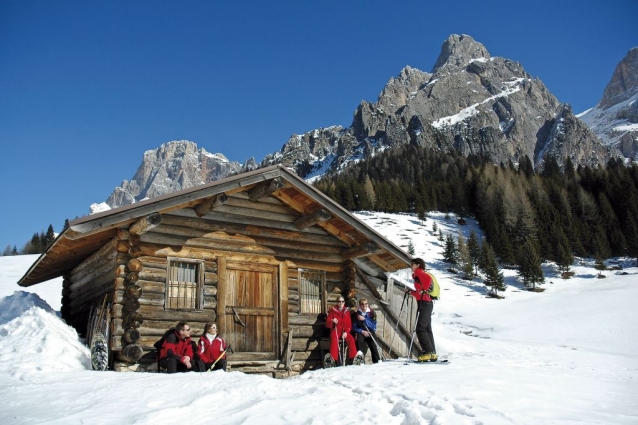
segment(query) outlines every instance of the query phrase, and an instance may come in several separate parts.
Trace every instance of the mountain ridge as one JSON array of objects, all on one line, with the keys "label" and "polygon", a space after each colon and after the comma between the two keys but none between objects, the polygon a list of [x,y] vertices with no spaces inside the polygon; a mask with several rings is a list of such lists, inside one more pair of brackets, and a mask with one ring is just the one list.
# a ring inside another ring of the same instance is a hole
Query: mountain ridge
[{"label": "mountain ridge", "polygon": [[[570,105],[559,102],[538,78],[532,78],[518,62],[506,58],[492,57],[484,46],[469,36],[452,34],[444,43],[430,73],[406,66],[386,83],[375,102],[361,101],[353,113],[352,124],[348,127],[336,126],[314,129],[300,135],[293,134],[280,150],[268,155],[258,164],[252,157],[242,165],[237,162],[224,162],[225,157],[220,153],[214,162],[204,149],[189,141],[170,142],[155,150],[145,152],[142,164],[132,179],[124,181],[111,195],[103,206],[116,207],[158,195],[223,178],[233,173],[279,164],[292,168],[302,177],[311,180],[386,149],[408,143],[444,151],[455,150],[465,156],[473,154],[487,155],[494,163],[516,163],[527,155],[536,169],[542,168],[544,156],[549,153],[562,167],[568,159],[575,165],[595,166],[605,164],[609,159],[623,157],[618,149],[602,144],[596,134],[573,114]],[[168,149],[165,145],[184,143],[185,147]],[[203,161],[200,167],[194,166],[195,158]],[[180,169],[176,164],[181,160],[184,166]]]}]

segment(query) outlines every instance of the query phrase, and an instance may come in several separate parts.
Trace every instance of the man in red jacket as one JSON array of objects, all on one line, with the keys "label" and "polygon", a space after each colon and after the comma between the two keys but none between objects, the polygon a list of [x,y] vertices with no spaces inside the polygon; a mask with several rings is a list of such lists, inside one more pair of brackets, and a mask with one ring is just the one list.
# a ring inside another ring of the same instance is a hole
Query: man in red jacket
[{"label": "man in red jacket", "polygon": [[160,366],[166,368],[167,373],[184,372],[188,372],[192,370],[192,366],[193,352],[190,335],[191,328],[187,322],[180,322],[175,326],[175,331],[166,337],[161,347],[159,356],[160,360]]},{"label": "man in red jacket", "polygon": [[429,274],[425,271],[425,262],[420,258],[411,259],[411,267],[413,274],[415,291],[407,290],[417,301],[418,306],[417,313],[417,320],[415,332],[423,352],[418,358],[419,362],[430,361],[436,361],[438,357],[436,353],[431,323],[431,318],[433,310],[433,300],[427,292],[430,288],[432,284],[432,279]]},{"label": "man in red jacket", "polygon": [[339,297],[336,306],[332,307],[329,312],[327,317],[325,326],[330,329],[331,344],[330,349],[330,354],[334,362],[341,360],[341,364],[345,364],[345,359],[340,359],[339,348],[339,339],[345,340],[348,350],[348,359],[351,360],[357,355],[357,351],[354,339],[351,333],[352,325],[349,307],[345,307],[345,301],[343,297]]}]

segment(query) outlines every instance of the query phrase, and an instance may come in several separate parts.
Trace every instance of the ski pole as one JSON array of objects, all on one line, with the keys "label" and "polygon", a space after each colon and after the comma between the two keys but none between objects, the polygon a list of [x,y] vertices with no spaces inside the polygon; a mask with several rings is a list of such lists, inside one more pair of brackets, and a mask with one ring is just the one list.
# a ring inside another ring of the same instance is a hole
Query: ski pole
[{"label": "ski pole", "polygon": [[227,351],[230,351],[230,353],[233,353],[233,351],[230,344],[221,352],[221,353],[218,357],[213,363],[208,370],[208,372],[214,371],[213,370],[214,367],[220,359],[225,355]]},{"label": "ski pole", "polygon": [[343,366],[347,366],[346,347],[346,342],[345,338],[341,338],[341,342],[342,358],[342,364]]},{"label": "ski pole", "polygon": [[336,323],[335,323],[333,327],[334,327],[336,339],[338,345],[338,349],[339,363],[340,361],[343,365],[341,351],[339,344],[340,344],[340,338],[338,334]]},{"label": "ski pole", "polygon": [[409,293],[405,292],[401,306],[399,314],[397,319],[397,323],[394,330],[390,343],[389,356],[391,358],[394,336],[396,335],[401,317],[402,312],[405,304],[405,302]]},{"label": "ski pole", "polygon": [[418,321],[420,313],[419,309],[418,311],[417,309],[417,313],[414,330],[413,331],[411,340],[408,353],[408,360],[410,360],[411,359],[412,351],[411,352],[414,339],[414,337],[416,333],[416,329],[418,325]]},{"label": "ski pole", "polygon": [[377,352],[380,353],[380,357],[384,360],[386,359],[382,349],[374,337],[373,334],[365,324],[365,322],[363,325],[366,330],[369,334],[373,342],[377,348]]}]

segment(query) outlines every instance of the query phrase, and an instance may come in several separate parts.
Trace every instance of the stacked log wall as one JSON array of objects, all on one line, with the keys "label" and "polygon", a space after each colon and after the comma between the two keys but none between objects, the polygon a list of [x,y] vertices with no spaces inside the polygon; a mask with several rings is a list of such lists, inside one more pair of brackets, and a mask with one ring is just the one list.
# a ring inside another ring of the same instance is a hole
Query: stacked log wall
[{"label": "stacked log wall", "polygon": [[[288,278],[287,301],[288,323],[282,325],[282,333],[292,329],[293,340],[291,344],[297,369],[315,368],[321,362],[318,338],[326,336],[325,315],[308,316],[299,313],[298,272],[299,268],[326,271],[326,303],[331,307],[347,288],[344,284],[343,259],[340,253],[346,246],[315,225],[301,231],[293,225],[299,215],[273,198],[267,198],[258,202],[249,201],[247,194],[239,193],[230,196],[224,205],[199,218],[194,208],[186,208],[162,214],[160,224],[139,235],[129,234],[127,229],[121,229],[118,234],[116,255],[112,266],[115,271],[112,281],[113,295],[111,348],[117,352],[119,360],[130,363],[135,360],[147,368],[156,361],[154,343],[180,320],[187,320],[192,328],[194,337],[200,335],[206,322],[217,320],[217,260],[221,255],[229,261],[278,265],[285,264]],[[203,309],[198,311],[165,311],[166,277],[169,258],[195,259],[204,261],[204,280]],[[137,360],[122,351],[133,345],[137,346],[140,356]],[[281,340],[285,341],[286,335],[281,334]]]},{"label": "stacked log wall", "polygon": [[146,235],[129,235],[127,231],[121,230],[119,234],[122,250],[128,246],[127,250],[118,257],[118,265],[119,275],[113,299],[112,349],[118,352],[118,360],[128,364],[139,362],[143,369],[155,369],[156,353],[154,345],[164,334],[167,330],[173,327],[180,321],[188,321],[192,329],[192,336],[200,335],[203,331],[206,322],[216,320],[217,292],[217,258],[207,253],[204,263],[204,277],[202,309],[184,312],[165,309],[166,285],[169,257],[192,259],[200,259],[189,251],[187,255],[180,255],[179,251],[168,253],[157,253],[159,247],[146,243]]},{"label": "stacked log wall", "polygon": [[81,336],[87,336],[87,326],[91,309],[101,307],[105,296],[112,297],[117,272],[115,267],[117,254],[116,248],[116,240],[113,239],[84,261],[73,269],[63,280],[63,297],[64,307],[61,313],[65,321],[76,329]]}]

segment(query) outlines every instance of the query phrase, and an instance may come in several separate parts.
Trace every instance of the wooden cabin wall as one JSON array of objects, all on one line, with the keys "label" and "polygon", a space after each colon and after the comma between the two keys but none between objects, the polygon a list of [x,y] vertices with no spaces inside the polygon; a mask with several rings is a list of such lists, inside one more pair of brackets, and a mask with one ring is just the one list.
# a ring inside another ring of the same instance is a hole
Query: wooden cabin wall
[{"label": "wooden cabin wall", "polygon": [[80,335],[86,336],[89,316],[91,309],[101,307],[105,296],[113,293],[116,276],[116,258],[118,254],[116,250],[117,239],[113,239],[72,270],[63,280],[63,297],[64,307],[61,312],[63,319],[77,330]]},{"label": "wooden cabin wall", "polygon": [[[112,349],[123,350],[127,345],[136,344],[141,349],[144,359],[155,359],[153,344],[169,328],[182,319],[189,322],[194,331],[191,335],[199,336],[206,321],[216,321],[218,257],[222,257],[231,262],[262,263],[277,266],[284,264],[288,282],[287,305],[288,321],[281,325],[280,345],[282,349],[289,328],[293,330],[293,349],[296,361],[312,360],[316,364],[321,362],[316,336],[324,329],[325,317],[307,317],[299,315],[298,268],[326,271],[328,305],[333,305],[344,289],[343,260],[340,253],[346,246],[317,226],[298,230],[293,223],[299,215],[272,197],[256,202],[249,201],[245,193],[230,194],[225,204],[200,218],[193,208],[180,209],[161,215],[161,224],[138,236],[120,232],[121,246],[128,246],[127,257],[123,256],[117,265],[122,271],[123,281],[117,287],[115,298]],[[183,313],[164,310],[167,257],[175,257],[205,260],[204,311]],[[124,339],[127,331],[137,323],[138,339],[132,343]],[[133,301],[127,291],[129,286],[136,287],[132,294],[141,294]],[[125,355],[119,357],[124,361],[132,359]]]},{"label": "wooden cabin wall", "polygon": [[207,321],[216,321],[217,291],[217,258],[206,253],[204,268],[203,309],[191,312],[181,312],[165,310],[166,281],[168,264],[168,257],[199,258],[191,253],[185,256],[177,254],[157,253],[157,247],[143,243],[143,236],[131,235],[127,230],[120,230],[118,234],[120,250],[125,251],[118,256],[117,267],[119,272],[113,299],[113,316],[111,338],[111,349],[117,352],[118,360],[129,363],[139,362],[145,368],[156,362],[154,344],[169,329],[181,321],[189,322],[194,337],[201,334]]},{"label": "wooden cabin wall", "polygon": [[[320,345],[322,339],[329,338],[329,330],[325,327],[326,319],[326,314],[300,314],[299,298],[299,268],[289,269],[288,289],[289,307],[288,312],[290,329],[293,335],[292,344],[293,360],[303,362],[302,369],[309,370],[321,367],[322,362]],[[339,296],[344,293],[343,272],[326,272],[326,290],[324,294],[326,298],[327,308],[334,306]]]}]

